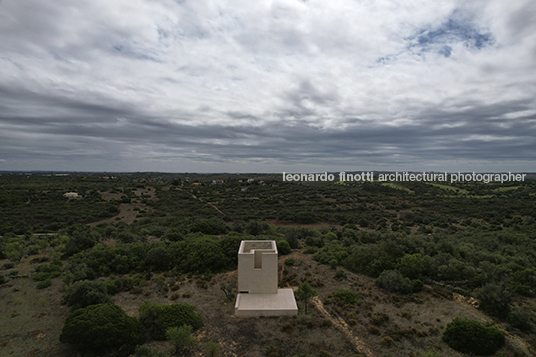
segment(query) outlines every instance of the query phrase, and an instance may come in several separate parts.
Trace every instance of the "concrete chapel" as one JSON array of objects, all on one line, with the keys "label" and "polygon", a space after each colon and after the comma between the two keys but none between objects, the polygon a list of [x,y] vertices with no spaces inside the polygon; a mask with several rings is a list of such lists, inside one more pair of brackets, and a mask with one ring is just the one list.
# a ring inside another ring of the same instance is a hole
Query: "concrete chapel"
[{"label": "concrete chapel", "polygon": [[235,316],[268,316],[297,315],[298,310],[292,289],[278,289],[278,254],[276,242],[272,240],[252,241],[242,241],[238,253],[238,293],[235,305]]}]

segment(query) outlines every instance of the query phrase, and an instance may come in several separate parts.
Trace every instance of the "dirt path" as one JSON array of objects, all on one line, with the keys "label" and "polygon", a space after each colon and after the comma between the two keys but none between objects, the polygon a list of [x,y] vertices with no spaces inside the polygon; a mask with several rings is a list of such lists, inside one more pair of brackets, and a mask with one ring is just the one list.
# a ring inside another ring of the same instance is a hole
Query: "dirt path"
[{"label": "dirt path", "polygon": [[334,324],[338,328],[342,331],[351,343],[355,346],[356,350],[368,357],[374,357],[374,355],[370,348],[368,348],[364,342],[359,338],[354,336],[349,327],[344,320],[338,317],[333,317],[325,308],[322,302],[318,297],[311,298],[311,303]]},{"label": "dirt path", "polygon": [[126,223],[129,224],[133,223],[137,216],[138,212],[133,210],[136,207],[141,207],[144,209],[149,209],[145,205],[137,203],[122,203],[118,206],[120,211],[117,215],[108,218],[87,224],[88,226],[93,227],[103,223],[113,223],[117,222],[117,218]]},{"label": "dirt path", "polygon": [[226,215],[221,211],[213,204],[209,202],[206,203],[208,204],[218,211],[220,213],[223,215]]},{"label": "dirt path", "polygon": [[[209,205],[219,212],[220,214],[225,215],[222,211],[218,209],[215,205],[209,202],[205,202],[202,200],[196,197],[195,195],[191,194],[192,197],[197,200],[201,202],[207,203]],[[180,188],[176,188],[179,190],[184,191]]]}]

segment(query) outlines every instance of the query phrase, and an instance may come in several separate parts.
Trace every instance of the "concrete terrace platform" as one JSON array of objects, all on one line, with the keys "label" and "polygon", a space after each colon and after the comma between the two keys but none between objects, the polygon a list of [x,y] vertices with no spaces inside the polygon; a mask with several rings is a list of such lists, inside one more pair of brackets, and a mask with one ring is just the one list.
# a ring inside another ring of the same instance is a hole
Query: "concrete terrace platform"
[{"label": "concrete terrace platform", "polygon": [[235,305],[235,316],[271,316],[294,315],[298,315],[298,309],[292,289],[278,289],[276,294],[250,294],[238,293]]}]

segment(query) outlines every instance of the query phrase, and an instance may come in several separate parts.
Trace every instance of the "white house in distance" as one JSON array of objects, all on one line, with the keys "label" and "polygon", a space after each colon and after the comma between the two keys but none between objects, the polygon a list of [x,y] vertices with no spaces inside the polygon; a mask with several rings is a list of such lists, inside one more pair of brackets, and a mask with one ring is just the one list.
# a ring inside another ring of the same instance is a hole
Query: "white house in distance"
[{"label": "white house in distance", "polygon": [[63,195],[65,197],[71,198],[75,198],[79,197],[77,193],[75,192],[68,192]]},{"label": "white house in distance", "polygon": [[298,309],[292,289],[278,289],[278,254],[276,242],[272,240],[242,241],[238,253],[238,293],[235,308],[235,316],[268,316],[297,315]]}]

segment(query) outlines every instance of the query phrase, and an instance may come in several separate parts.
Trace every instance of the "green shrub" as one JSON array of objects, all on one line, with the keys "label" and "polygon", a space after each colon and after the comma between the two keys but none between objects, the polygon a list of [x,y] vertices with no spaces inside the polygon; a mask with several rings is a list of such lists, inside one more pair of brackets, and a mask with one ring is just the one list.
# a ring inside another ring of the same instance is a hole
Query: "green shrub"
[{"label": "green shrub", "polygon": [[530,317],[526,312],[519,310],[514,310],[509,313],[507,318],[507,322],[513,327],[518,329],[526,333],[530,333],[536,331],[536,328]]},{"label": "green shrub", "polygon": [[368,332],[373,335],[379,335],[377,336],[381,335],[381,332],[379,328],[373,325],[370,325],[368,328]]},{"label": "green shrub", "polygon": [[384,313],[375,313],[370,319],[371,324],[378,326],[380,326],[389,321],[389,315],[388,315]]},{"label": "green shrub", "polygon": [[43,281],[48,279],[57,277],[61,275],[61,273],[59,272],[55,272],[53,273],[39,273],[35,274],[32,278],[33,281]]},{"label": "green shrub", "polygon": [[154,349],[146,345],[142,345],[144,346],[137,346],[134,354],[134,357],[170,357],[169,353],[168,353]]},{"label": "green shrub", "polygon": [[47,279],[43,281],[42,281],[37,284],[37,288],[40,289],[44,289],[51,286],[52,285],[52,281],[51,279]]},{"label": "green shrub", "polygon": [[290,253],[291,253],[291,248],[289,244],[286,240],[282,239],[277,241],[276,240],[276,244],[279,256],[280,255],[286,255]]},{"label": "green shrub", "polygon": [[122,279],[116,279],[112,280],[109,280],[105,282],[105,284],[107,289],[107,293],[108,295],[112,296],[124,290],[125,286],[125,285]]},{"label": "green shrub", "polygon": [[321,324],[321,326],[326,327],[331,327],[333,324],[331,320],[329,319],[324,319]]},{"label": "green shrub", "polygon": [[127,315],[121,307],[113,304],[99,304],[97,305],[91,305],[77,310],[67,317],[64,327],[60,336],[60,342],[69,344],[82,354],[107,355],[105,354],[114,353],[119,356],[127,356],[134,352],[135,347],[143,342],[143,330],[141,324],[134,318]]},{"label": "green shrub", "polygon": [[107,285],[103,282],[98,281],[82,280],[84,281],[79,281],[69,287],[64,296],[64,302],[74,310],[92,305],[107,303],[111,303],[111,299],[108,294]]},{"label": "green shrub", "polygon": [[351,304],[352,305],[360,303],[360,300],[358,294],[353,291],[349,290],[342,289],[332,293],[333,298],[337,299],[347,304]]},{"label": "green shrub", "polygon": [[439,357],[441,356],[440,353],[433,348],[425,352],[421,352],[419,353],[419,357]]},{"label": "green shrub", "polygon": [[156,340],[166,340],[166,330],[171,327],[175,327],[179,326],[188,325],[195,329],[200,328],[203,324],[201,316],[195,312],[192,306],[184,304],[163,305],[146,301],[139,308],[139,320],[149,335]]},{"label": "green shrub", "polygon": [[281,357],[282,355],[282,351],[278,348],[272,345],[268,345],[265,350],[263,354],[267,357]]},{"label": "green shrub", "polygon": [[313,254],[317,252],[318,248],[314,246],[309,246],[304,249],[303,254]]},{"label": "green shrub", "polygon": [[408,294],[422,290],[422,282],[419,280],[415,280],[413,281],[408,278],[404,278],[404,276],[397,270],[384,270],[376,280],[376,285],[381,288],[389,292],[395,293]]},{"label": "green shrub", "polygon": [[335,279],[339,280],[343,280],[347,278],[347,275],[345,271],[341,269],[338,269],[335,274]]},{"label": "green shrub", "polygon": [[7,281],[5,276],[2,274],[0,274],[0,284],[3,284]]},{"label": "green shrub", "polygon": [[455,318],[452,322],[447,325],[442,336],[443,341],[447,343],[451,347],[456,350],[463,353],[472,353],[476,355],[492,355],[505,344],[505,337],[501,331],[493,327],[486,327],[476,321],[467,319]]},{"label": "green shrub", "polygon": [[192,331],[192,327],[188,325],[184,325],[180,327],[170,327],[166,329],[165,334],[167,339],[172,343],[175,348],[176,353],[180,351],[184,354],[188,352],[190,348],[194,346],[197,342],[191,335]]},{"label": "green shrub", "polygon": [[281,331],[287,333],[291,333],[294,329],[294,327],[292,323],[291,322],[287,322],[281,327]]},{"label": "green shrub", "polygon": [[226,285],[223,281],[220,285],[220,288],[224,293],[228,301],[232,302],[234,298],[234,296],[233,291],[236,286],[236,282],[234,281],[233,281],[227,284]]},{"label": "green shrub", "polygon": [[429,263],[425,257],[420,254],[415,254],[411,255],[407,254],[401,258],[398,267],[399,271],[405,276],[411,279],[421,279],[426,276],[429,270]]},{"label": "green shrub", "polygon": [[220,352],[220,348],[218,343],[214,342],[210,343],[206,346],[206,348],[207,353],[210,357],[214,357]]},{"label": "green shrub", "polygon": [[291,257],[292,258],[287,258],[284,263],[285,265],[289,266],[293,266],[295,263],[295,259]]},{"label": "green shrub", "polygon": [[339,261],[336,259],[332,259],[327,263],[330,265],[331,269],[335,270],[339,264]]},{"label": "green shrub", "polygon": [[3,264],[1,269],[6,269],[4,270],[11,269],[14,267],[14,263],[12,262],[6,262]]},{"label": "green shrub", "polygon": [[389,336],[385,336],[380,340],[380,344],[383,344],[381,345],[389,347],[393,345],[394,345],[394,339]]},{"label": "green shrub", "polygon": [[500,283],[489,283],[477,290],[477,296],[480,301],[480,305],[479,308],[490,315],[503,319],[507,316],[510,310],[510,303],[513,297],[513,293],[507,288],[506,284]]}]

